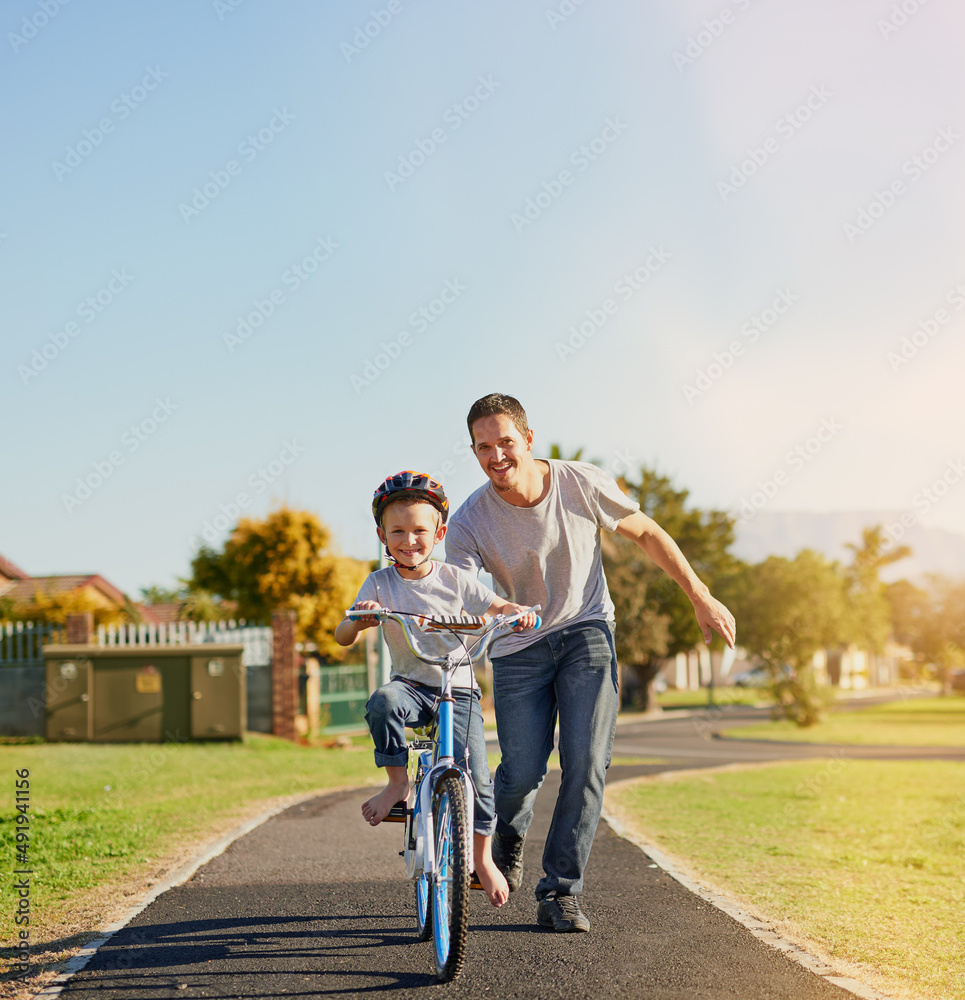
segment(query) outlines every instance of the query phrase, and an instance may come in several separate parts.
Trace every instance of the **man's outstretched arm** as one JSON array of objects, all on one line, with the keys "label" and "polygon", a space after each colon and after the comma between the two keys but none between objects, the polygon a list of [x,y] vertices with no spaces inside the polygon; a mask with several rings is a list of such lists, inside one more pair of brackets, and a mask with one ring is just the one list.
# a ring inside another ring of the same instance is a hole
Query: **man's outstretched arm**
[{"label": "man's outstretched arm", "polygon": [[736,627],[734,617],[728,609],[711,595],[707,586],[701,582],[675,542],[658,524],[640,510],[623,519],[617,526],[617,532],[635,543],[665,572],[682,588],[693,605],[698,624],[708,644],[714,630],[733,648],[736,635]]}]

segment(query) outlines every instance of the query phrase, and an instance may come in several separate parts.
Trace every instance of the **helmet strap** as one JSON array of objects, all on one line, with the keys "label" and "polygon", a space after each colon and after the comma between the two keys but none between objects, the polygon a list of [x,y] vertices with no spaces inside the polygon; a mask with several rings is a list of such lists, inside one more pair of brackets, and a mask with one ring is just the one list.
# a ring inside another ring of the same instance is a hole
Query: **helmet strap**
[{"label": "helmet strap", "polygon": [[431,559],[431,553],[423,560],[414,566],[408,566],[398,561],[389,551],[387,545],[385,549],[386,556],[397,569],[413,571],[420,568]]}]

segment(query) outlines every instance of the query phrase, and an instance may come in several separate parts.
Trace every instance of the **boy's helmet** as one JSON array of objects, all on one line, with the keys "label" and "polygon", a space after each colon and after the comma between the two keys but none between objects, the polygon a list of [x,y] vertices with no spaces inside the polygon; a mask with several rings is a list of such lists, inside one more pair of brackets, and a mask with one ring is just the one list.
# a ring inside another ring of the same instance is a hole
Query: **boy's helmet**
[{"label": "boy's helmet", "polygon": [[427,474],[412,470],[404,470],[399,473],[389,477],[375,490],[372,503],[372,511],[377,525],[381,527],[382,514],[388,503],[401,497],[424,500],[433,505],[441,513],[443,525],[447,520],[449,503],[442,485]]}]

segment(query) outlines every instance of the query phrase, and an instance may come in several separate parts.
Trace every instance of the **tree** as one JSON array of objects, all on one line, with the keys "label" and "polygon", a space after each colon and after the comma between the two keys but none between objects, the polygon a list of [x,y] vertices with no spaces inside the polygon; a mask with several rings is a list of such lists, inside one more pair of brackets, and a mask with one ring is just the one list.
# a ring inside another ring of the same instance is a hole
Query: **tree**
[{"label": "tree", "polygon": [[148,606],[160,604],[178,604],[177,617],[178,621],[213,622],[234,618],[238,612],[235,602],[220,600],[216,594],[193,585],[192,581],[184,578],[178,578],[179,589],[171,589],[155,586],[141,589],[142,601]]},{"label": "tree", "polygon": [[[562,460],[563,456],[562,450],[559,444],[554,443],[550,445],[549,459]],[[566,461],[581,461],[581,457],[583,452],[582,448],[575,451]]]},{"label": "tree", "polygon": [[908,545],[889,549],[883,525],[863,528],[861,544],[848,543],[846,547],[853,552],[853,560],[845,572],[847,602],[850,612],[847,630],[849,639],[871,652],[880,654],[893,630],[891,608],[885,594],[886,589],[879,577],[881,569],[912,554]]},{"label": "tree", "polygon": [[885,587],[885,597],[889,604],[893,635],[896,641],[909,647],[918,654],[925,654],[927,623],[931,610],[931,599],[927,591],[905,579],[901,579]]},{"label": "tree", "polygon": [[920,666],[934,665],[944,694],[949,693],[950,671],[965,664],[965,581],[955,581],[939,575],[928,575],[927,590],[901,579],[886,589],[886,597],[891,609],[894,636],[896,640],[910,647],[915,653]]},{"label": "tree", "polygon": [[342,659],[346,651],[334,642],[333,631],[349,606],[369,569],[368,564],[341,556],[332,550],[330,532],[313,513],[282,506],[262,520],[244,518],[238,522],[220,553],[202,545],[192,562],[192,575],[188,585],[193,592],[202,591],[236,603],[238,616],[253,621],[267,621],[273,609],[290,608],[296,611],[298,639],[315,643],[321,655],[333,659]]},{"label": "tree", "polygon": [[930,579],[938,594],[940,613],[947,641],[965,650],[965,580],[956,581],[943,576],[935,576]]},{"label": "tree", "polygon": [[[604,536],[604,565],[618,623],[616,638],[618,659],[632,667],[640,683],[638,704],[646,710],[653,703],[651,687],[664,657],[692,649],[704,641],[690,601],[678,584],[658,567],[635,544],[616,534]],[[698,576],[715,594],[741,564],[728,550],[734,539],[734,521],[726,512],[686,507],[690,491],[675,488],[669,478],[643,467],[637,484],[621,477],[620,485],[676,542]],[[715,636],[714,645],[724,642]]]},{"label": "tree", "polygon": [[14,620],[64,625],[69,614],[77,613],[92,612],[95,625],[104,625],[119,624],[129,619],[136,622],[136,610],[127,598],[122,608],[113,605],[105,606],[97,601],[91,594],[79,589],[64,591],[47,591],[37,586],[31,603],[12,605],[9,609],[9,617]]},{"label": "tree", "polygon": [[[184,598],[184,588],[174,589],[166,588],[156,585],[145,588],[140,588],[141,599],[142,603],[149,605],[170,604],[180,603]],[[185,581],[178,581],[183,584]]]},{"label": "tree", "polygon": [[657,611],[653,595],[659,571],[636,544],[616,534],[607,534],[601,539],[607,584],[614,606],[617,623],[616,646],[619,661],[632,668],[640,684],[634,701],[645,710],[651,707],[651,685],[658,671],[661,657],[666,657],[670,643],[670,616]]},{"label": "tree", "polygon": [[845,641],[848,623],[847,580],[838,566],[815,551],[804,549],[793,559],[771,556],[759,564],[744,566],[729,583],[728,600],[739,623],[740,643],[747,651],[761,660],[771,676],[771,689],[779,712],[802,726],[812,725],[820,719],[830,702],[831,690],[818,687],[812,666],[815,653],[822,649],[840,645]]},{"label": "tree", "polygon": [[233,618],[236,612],[233,602],[220,600],[216,595],[207,590],[199,589],[188,589],[181,600],[177,615],[178,621],[207,622],[215,622]]}]

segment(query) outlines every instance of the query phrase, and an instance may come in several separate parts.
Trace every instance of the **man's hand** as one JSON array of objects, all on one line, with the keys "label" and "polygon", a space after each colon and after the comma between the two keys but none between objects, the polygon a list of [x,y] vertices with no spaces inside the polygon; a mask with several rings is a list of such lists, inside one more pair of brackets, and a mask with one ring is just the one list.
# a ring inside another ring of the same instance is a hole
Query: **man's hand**
[{"label": "man's hand", "polygon": [[[505,601],[495,601],[488,610],[487,614],[494,615],[499,614],[507,616],[518,614],[525,610],[525,606]],[[539,615],[534,611],[530,611],[512,625],[513,631],[520,632],[535,627]]]},{"label": "man's hand", "polygon": [[640,511],[636,511],[623,519],[617,526],[617,532],[635,543],[665,572],[681,586],[691,599],[697,619],[706,643],[710,643],[713,631],[717,631],[732,649],[737,635],[734,617],[724,605],[711,596],[707,588],[698,578],[675,542],[659,525]]},{"label": "man's hand", "polygon": [[717,632],[725,641],[730,648],[734,648],[736,636],[736,626],[734,617],[728,609],[708,593],[704,596],[699,596],[692,599],[697,621],[707,644],[711,642],[713,630]]},{"label": "man's hand", "polygon": [[[529,612],[513,624],[513,630],[519,632],[531,629],[535,627],[538,617],[537,612]],[[517,610],[511,613],[517,613],[523,609],[522,606],[517,606]]]}]

